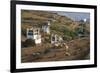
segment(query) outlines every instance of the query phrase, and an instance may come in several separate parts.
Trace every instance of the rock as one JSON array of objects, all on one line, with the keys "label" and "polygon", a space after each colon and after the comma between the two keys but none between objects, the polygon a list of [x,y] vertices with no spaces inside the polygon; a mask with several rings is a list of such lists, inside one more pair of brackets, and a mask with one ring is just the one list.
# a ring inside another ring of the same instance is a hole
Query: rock
[{"label": "rock", "polygon": [[65,52],[65,53],[66,56],[70,56],[71,54],[67,52]]}]

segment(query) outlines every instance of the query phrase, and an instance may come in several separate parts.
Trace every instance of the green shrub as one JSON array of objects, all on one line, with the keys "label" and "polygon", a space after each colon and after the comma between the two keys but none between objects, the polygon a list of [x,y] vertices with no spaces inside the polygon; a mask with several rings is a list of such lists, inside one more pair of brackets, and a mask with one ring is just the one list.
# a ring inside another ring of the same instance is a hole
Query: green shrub
[{"label": "green shrub", "polygon": [[72,38],[73,37],[68,36],[64,36],[63,39],[64,40],[70,41]]}]

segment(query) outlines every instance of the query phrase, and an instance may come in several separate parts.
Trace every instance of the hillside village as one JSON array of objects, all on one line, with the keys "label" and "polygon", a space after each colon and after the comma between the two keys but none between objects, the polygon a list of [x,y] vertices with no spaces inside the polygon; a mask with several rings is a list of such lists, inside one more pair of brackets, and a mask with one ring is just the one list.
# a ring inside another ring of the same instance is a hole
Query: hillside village
[{"label": "hillside village", "polygon": [[[21,51],[22,57],[21,61],[24,62],[35,62],[48,61],[52,61],[69,60],[74,60],[89,59],[89,48],[90,50],[89,42],[90,44],[89,37],[90,31],[89,22],[86,21],[86,19],[79,21],[74,21],[71,19],[65,16],[59,15],[57,13],[53,12],[41,11],[23,10],[21,12],[21,47],[22,47]],[[87,55],[86,57],[85,59],[85,55]]]}]

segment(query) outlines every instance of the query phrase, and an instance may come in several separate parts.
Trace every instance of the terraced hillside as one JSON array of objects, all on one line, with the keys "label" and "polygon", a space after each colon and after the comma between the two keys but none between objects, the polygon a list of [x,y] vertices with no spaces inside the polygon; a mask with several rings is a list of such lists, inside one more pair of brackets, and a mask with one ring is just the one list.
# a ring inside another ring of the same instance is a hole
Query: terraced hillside
[{"label": "terraced hillside", "polygon": [[[79,21],[75,21],[70,18],[66,16],[60,15],[56,12],[50,11],[52,12],[48,11],[42,11],[26,10],[22,10],[21,13],[21,42],[22,46],[21,51],[21,62],[34,62],[49,61],[53,61],[70,60],[82,60],[89,59],[90,45],[90,40],[89,36],[90,32],[90,23],[88,22]],[[26,29],[32,27],[36,27],[41,28],[44,23],[46,22],[49,21],[50,23],[50,34],[46,34],[41,32],[42,37],[45,41],[39,45],[34,45],[34,43],[30,43],[34,41],[30,41],[26,42],[27,39],[26,34]],[[63,42],[58,46],[54,46],[49,42],[51,41],[50,37],[52,33],[56,34],[62,37],[63,38]],[[68,46],[68,50],[66,50],[66,45]],[[28,45],[27,47],[23,45]],[[85,56],[89,55],[88,56],[88,57]],[[81,38],[80,36],[81,33]],[[32,44],[31,46],[29,45]]]}]

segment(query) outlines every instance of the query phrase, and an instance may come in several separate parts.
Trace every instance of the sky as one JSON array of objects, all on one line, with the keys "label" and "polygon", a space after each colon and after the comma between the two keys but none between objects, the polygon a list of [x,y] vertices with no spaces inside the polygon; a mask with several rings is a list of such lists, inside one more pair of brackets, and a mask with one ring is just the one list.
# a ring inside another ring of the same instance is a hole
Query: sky
[{"label": "sky", "polygon": [[74,20],[75,21],[77,21],[85,19],[89,20],[90,18],[90,13],[77,12],[55,12],[58,13],[60,15],[66,16]]}]

